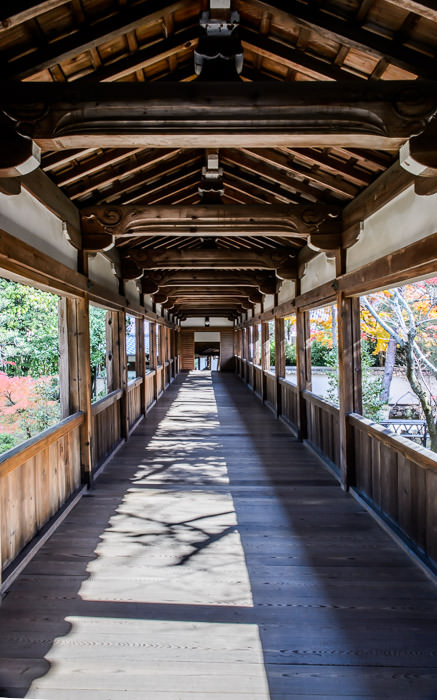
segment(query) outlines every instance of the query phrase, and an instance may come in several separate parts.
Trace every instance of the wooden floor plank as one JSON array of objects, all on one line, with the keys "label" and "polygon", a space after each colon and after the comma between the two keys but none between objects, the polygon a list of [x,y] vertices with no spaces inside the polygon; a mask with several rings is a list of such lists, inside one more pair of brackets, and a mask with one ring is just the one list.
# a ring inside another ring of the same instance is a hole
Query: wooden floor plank
[{"label": "wooden floor plank", "polygon": [[83,498],[14,584],[0,608],[0,696],[52,700],[178,700],[199,699],[304,700],[342,698],[423,700],[437,697],[437,592],[435,587],[358,503],[342,491],[313,455],[232,375],[196,372],[179,376],[101,475],[94,489]]}]

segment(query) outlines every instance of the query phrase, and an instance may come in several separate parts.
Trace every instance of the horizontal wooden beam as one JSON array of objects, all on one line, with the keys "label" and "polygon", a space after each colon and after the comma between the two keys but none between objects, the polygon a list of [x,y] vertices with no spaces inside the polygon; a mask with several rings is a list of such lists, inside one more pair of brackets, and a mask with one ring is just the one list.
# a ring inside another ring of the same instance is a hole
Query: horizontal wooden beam
[{"label": "horizontal wooden beam", "polygon": [[241,269],[264,270],[276,270],[279,277],[286,279],[296,279],[296,266],[289,248],[279,248],[271,252],[242,249],[243,250],[232,250],[219,248],[215,249],[171,249],[129,249],[129,257],[140,266],[148,270],[182,269],[195,270],[232,270]]},{"label": "horizontal wooden beam", "polygon": [[399,283],[415,279],[419,279],[437,273],[437,233],[434,233],[384,257],[363,266],[338,278],[338,289],[349,295],[354,295],[368,292],[378,289],[384,289]]},{"label": "horizontal wooden beam", "polygon": [[357,240],[360,232],[360,223],[377,211],[399,194],[413,184],[414,180],[414,176],[403,169],[398,160],[343,209],[343,226],[342,247],[347,248],[354,244]]},{"label": "horizontal wooden beam", "polygon": [[103,234],[118,237],[161,236],[184,236],[219,237],[236,236],[240,237],[255,236],[308,237],[314,233],[323,238],[325,228],[334,219],[339,219],[340,210],[333,206],[308,204],[304,205],[213,205],[175,206],[105,205],[89,207],[82,210],[81,215],[82,230],[84,234],[91,235]]},{"label": "horizontal wooden beam", "polygon": [[43,149],[139,147],[179,147],[182,139],[185,147],[336,146],[397,149],[405,139],[425,128],[427,121],[437,109],[437,81],[381,81],[353,82],[243,83],[193,83],[120,83],[75,87],[73,83],[0,83],[0,105]]},{"label": "horizontal wooden beam", "polygon": [[279,281],[274,274],[267,272],[234,271],[206,270],[174,270],[176,271],[154,272],[145,274],[142,280],[143,288],[148,286],[149,294],[158,290],[165,291],[167,287],[198,286],[203,288],[208,287],[219,287],[223,288],[241,285],[248,287],[253,287],[259,289],[262,293],[269,294],[274,294],[278,291]]}]

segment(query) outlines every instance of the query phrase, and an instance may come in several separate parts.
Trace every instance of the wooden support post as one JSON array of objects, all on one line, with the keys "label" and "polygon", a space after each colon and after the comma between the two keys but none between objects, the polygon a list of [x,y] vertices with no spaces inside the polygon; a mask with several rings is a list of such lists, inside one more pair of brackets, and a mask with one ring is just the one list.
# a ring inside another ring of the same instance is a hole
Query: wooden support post
[{"label": "wooden support post", "polygon": [[263,321],[261,324],[261,364],[263,372],[262,389],[262,399],[264,402],[266,395],[266,381],[265,377],[264,372],[270,370],[270,345],[269,330],[269,326],[268,322]]},{"label": "wooden support post", "polygon": [[82,481],[90,486],[92,482],[91,437],[91,381],[90,358],[89,306],[87,298],[80,298],[74,299],[62,298],[59,305],[61,364],[60,368],[61,384],[61,402],[63,417],[78,411],[84,412],[84,420],[80,429],[80,454]]},{"label": "wooden support post", "polygon": [[136,374],[138,377],[142,377],[143,381],[141,387],[140,400],[141,410],[141,414],[145,416],[147,404],[146,401],[146,377],[145,343],[144,324],[145,322],[143,318],[136,318]]},{"label": "wooden support post", "polygon": [[127,389],[128,379],[127,355],[126,342],[126,315],[124,311],[120,311],[117,315],[118,325],[119,349],[119,386],[122,390],[122,396],[120,400],[121,430],[121,437],[127,440],[129,433],[128,395]]},{"label": "wooden support post", "polygon": [[157,401],[157,354],[156,331],[156,323],[151,321],[150,326],[149,344],[150,364],[150,368],[156,371],[153,379],[154,391],[154,400]]},{"label": "wooden support post", "polygon": [[310,323],[309,312],[297,309],[296,314],[296,352],[297,374],[298,400],[298,408],[297,412],[298,418],[298,437],[302,440],[306,439],[307,435],[307,424],[306,403],[303,396],[303,390],[311,390],[311,356],[310,333]]},{"label": "wooden support post", "polygon": [[360,304],[359,297],[347,297],[340,291],[337,295],[338,321],[338,351],[339,373],[339,396],[340,412],[339,417],[340,423],[339,427],[340,449],[340,475],[342,488],[346,490],[354,483],[354,455],[353,432],[348,423],[348,414],[352,412],[362,413],[361,351],[360,314]]},{"label": "wooden support post", "polygon": [[253,354],[253,359],[254,365],[259,365],[259,328],[257,323],[255,323],[252,328],[252,332]]},{"label": "wooden support post", "polygon": [[285,377],[285,344],[284,321],[282,317],[275,317],[275,366],[276,388],[276,411],[278,418],[282,412],[282,395],[280,379]]},{"label": "wooden support post", "polygon": [[247,329],[247,351],[248,353],[247,358],[249,362],[253,362],[253,328],[254,327],[250,326]]}]

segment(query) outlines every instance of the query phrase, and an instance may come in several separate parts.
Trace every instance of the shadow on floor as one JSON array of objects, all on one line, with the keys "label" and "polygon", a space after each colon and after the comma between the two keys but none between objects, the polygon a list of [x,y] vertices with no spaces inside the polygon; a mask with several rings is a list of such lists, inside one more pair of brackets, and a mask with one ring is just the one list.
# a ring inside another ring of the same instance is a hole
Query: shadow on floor
[{"label": "shadow on floor", "polygon": [[437,590],[360,506],[340,489],[333,478],[263,405],[233,376],[213,373],[213,384],[209,375],[180,375],[98,480],[13,586],[0,608],[0,695],[11,697],[110,700],[174,700],[244,697],[275,700],[337,697],[409,700],[437,698]]}]

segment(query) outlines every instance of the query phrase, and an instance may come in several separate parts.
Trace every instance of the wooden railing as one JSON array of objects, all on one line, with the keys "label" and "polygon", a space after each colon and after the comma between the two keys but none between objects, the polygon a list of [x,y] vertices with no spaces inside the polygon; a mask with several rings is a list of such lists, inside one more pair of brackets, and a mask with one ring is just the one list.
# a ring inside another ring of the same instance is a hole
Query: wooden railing
[{"label": "wooden railing", "polygon": [[127,405],[129,430],[135,424],[142,414],[141,405],[141,386],[143,383],[143,377],[137,377],[129,383],[127,389]]},{"label": "wooden railing", "polygon": [[164,389],[164,369],[163,365],[159,365],[156,370],[156,394],[158,398],[159,396]]},{"label": "wooden railing", "polygon": [[307,441],[338,473],[340,464],[339,421],[339,409],[335,406],[309,391],[304,391],[303,396],[306,406],[307,434]]},{"label": "wooden railing", "polygon": [[152,406],[155,400],[155,390],[154,386],[156,373],[156,370],[147,371],[145,378],[146,385],[145,388],[145,405],[146,411]]},{"label": "wooden railing", "polygon": [[293,384],[286,379],[280,379],[281,399],[281,415],[291,426],[296,433],[299,431],[298,405],[299,397],[299,393],[296,385]]},{"label": "wooden railing", "polygon": [[120,400],[123,393],[121,389],[117,389],[93,404],[92,405],[92,436],[91,445],[92,463],[93,471],[109,456],[121,440],[121,433]]},{"label": "wooden railing", "polygon": [[80,462],[80,427],[84,419],[83,413],[76,413],[19,446],[8,451],[0,457],[0,469],[1,557],[2,569],[6,568],[26,545],[79,487],[81,483]]},{"label": "wooden railing", "polygon": [[[352,480],[352,488],[375,512],[386,520],[397,534],[418,554],[431,570],[437,573],[437,455],[410,440],[395,435],[382,426],[376,424],[356,414],[349,414],[348,420],[353,451],[354,473]],[[306,441],[338,475],[340,465],[339,409],[335,406],[309,391],[303,391],[302,396],[306,410]],[[276,392],[277,382],[274,374],[237,357],[236,366],[238,375],[248,383],[252,377],[254,390],[277,411]],[[281,414],[297,433],[301,435],[299,423],[299,389],[286,379],[279,379],[281,395],[279,403]],[[266,392],[258,391],[264,380]]]},{"label": "wooden railing", "polygon": [[350,414],[348,419],[353,431],[355,480],[355,490],[380,513],[385,519],[389,520],[437,573],[437,454],[420,446],[405,438],[395,436],[382,426],[376,424],[356,414]]},{"label": "wooden railing", "polygon": [[261,367],[262,366],[254,365],[253,370],[254,381],[253,388],[256,394],[261,398],[263,397],[263,371]]},{"label": "wooden railing", "polygon": [[272,408],[276,409],[277,403],[277,388],[276,377],[274,373],[267,371],[264,372],[265,382],[265,400],[270,404]]}]

